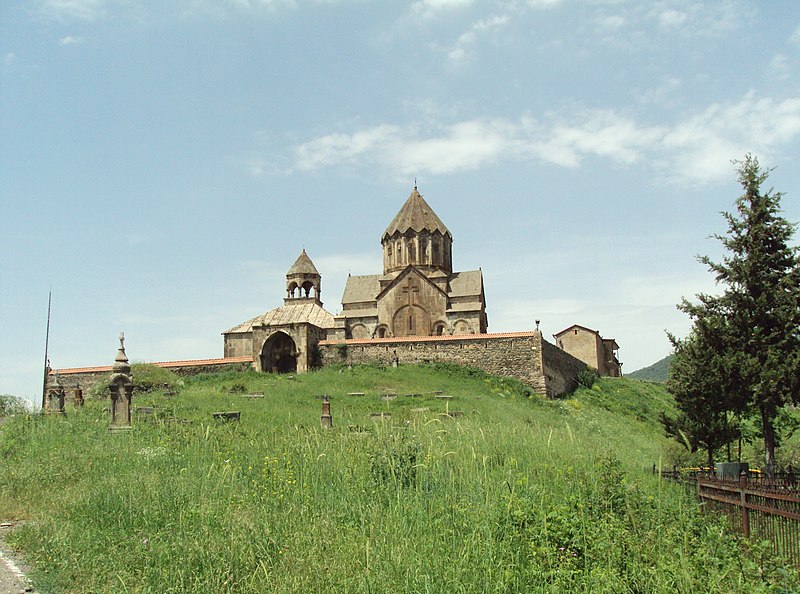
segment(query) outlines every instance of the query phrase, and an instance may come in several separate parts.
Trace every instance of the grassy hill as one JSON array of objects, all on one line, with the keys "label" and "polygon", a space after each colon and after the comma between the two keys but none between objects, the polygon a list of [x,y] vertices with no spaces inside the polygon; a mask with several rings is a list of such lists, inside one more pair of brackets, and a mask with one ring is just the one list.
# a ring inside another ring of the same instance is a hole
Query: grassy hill
[{"label": "grassy hill", "polygon": [[[176,397],[156,392],[136,398],[135,406],[154,406],[155,414],[137,418],[133,431],[110,435],[104,401],[94,401],[62,417],[17,416],[0,428],[0,519],[28,519],[10,540],[36,568],[36,585],[39,592],[672,592],[759,592],[792,578],[764,568],[761,557],[746,556],[718,519],[700,514],[694,501],[681,487],[660,481],[647,471],[668,449],[657,422],[658,411],[673,406],[661,386],[624,379],[606,379],[564,401],[525,397],[521,384],[450,366],[332,369],[293,378],[251,372],[189,378]],[[335,429],[320,429],[321,394],[330,394]],[[217,423],[212,411],[240,410],[241,423]],[[263,400],[245,396],[264,391]],[[374,421],[375,412],[392,415]]]},{"label": "grassy hill", "polygon": [[625,376],[630,378],[645,381],[657,382],[662,383],[667,381],[669,373],[669,369],[674,355],[671,354],[651,365],[635,371]]}]

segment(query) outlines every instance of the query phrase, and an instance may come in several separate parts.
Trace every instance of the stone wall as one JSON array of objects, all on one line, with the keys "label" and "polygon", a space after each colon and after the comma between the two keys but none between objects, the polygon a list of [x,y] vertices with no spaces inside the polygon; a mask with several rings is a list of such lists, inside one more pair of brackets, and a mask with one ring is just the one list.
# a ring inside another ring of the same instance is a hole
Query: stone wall
[{"label": "stone wall", "polygon": [[[252,368],[252,359],[248,357],[237,357],[234,358],[185,361],[163,362],[151,363],[156,366],[168,369],[178,375],[183,377],[207,373],[218,373],[228,371],[240,371]],[[60,382],[67,392],[67,397],[71,398],[72,392],[76,387],[80,386],[85,396],[91,386],[100,381],[107,382],[112,372],[112,366],[105,366],[101,367],[57,369]],[[52,383],[55,371],[51,371],[48,380],[48,388]]]},{"label": "stone wall", "polygon": [[536,393],[555,398],[577,387],[577,370],[585,368],[585,364],[543,340],[540,332],[523,332],[519,333],[374,339],[366,340],[328,340],[320,342],[320,349],[323,355],[323,364],[346,362],[355,364],[374,362],[390,363],[396,358],[400,364],[415,364],[441,361],[474,367],[495,375],[517,378],[532,387]]},{"label": "stone wall", "polygon": [[542,341],[542,358],[547,389],[547,396],[551,398],[570,393],[578,387],[577,373],[587,368],[585,363],[554,345],[546,341]]}]

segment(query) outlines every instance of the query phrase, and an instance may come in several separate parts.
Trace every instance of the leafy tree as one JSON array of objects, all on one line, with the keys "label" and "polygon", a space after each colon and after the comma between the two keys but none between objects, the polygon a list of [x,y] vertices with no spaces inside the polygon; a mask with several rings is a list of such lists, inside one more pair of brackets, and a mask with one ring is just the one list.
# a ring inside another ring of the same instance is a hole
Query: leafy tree
[{"label": "leafy tree", "polygon": [[26,404],[25,400],[17,396],[6,394],[0,394],[0,417],[3,417],[30,412],[30,410]]},{"label": "leafy tree", "polygon": [[695,324],[704,323],[709,327],[718,326],[718,343],[710,346],[719,350],[726,376],[718,378],[721,391],[729,397],[732,410],[748,407],[760,417],[766,455],[766,471],[771,474],[774,470],[776,438],[775,421],[783,405],[800,400],[800,261],[797,247],[790,246],[795,227],[780,215],[781,192],[761,191],[770,171],[763,171],[755,157],[748,155],[739,165],[738,174],[744,193],[735,201],[736,213],[722,213],[728,225],[727,235],[716,235],[728,252],[719,263],[707,256],[699,257],[725,289],[721,296],[697,295],[699,303],[694,304],[684,300],[679,307],[694,319]]}]

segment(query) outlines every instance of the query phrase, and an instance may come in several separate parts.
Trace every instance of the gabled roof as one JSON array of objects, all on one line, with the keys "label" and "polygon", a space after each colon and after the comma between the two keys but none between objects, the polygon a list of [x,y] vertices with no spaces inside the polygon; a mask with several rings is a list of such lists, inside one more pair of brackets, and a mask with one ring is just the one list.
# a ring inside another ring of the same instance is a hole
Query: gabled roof
[{"label": "gabled roof", "polygon": [[432,233],[438,231],[443,235],[450,235],[449,231],[433,210],[420,195],[415,186],[405,203],[384,232],[383,237],[391,236],[397,233],[403,234],[410,230],[417,232],[425,230]]},{"label": "gabled roof", "polygon": [[305,302],[286,305],[276,308],[243,323],[223,333],[224,334],[235,334],[252,332],[254,326],[270,326],[285,325],[293,323],[307,323],[325,329],[333,328],[334,320],[332,315],[315,302]]},{"label": "gabled roof", "polygon": [[450,286],[449,297],[455,297],[469,296],[473,297],[482,295],[483,291],[483,279],[481,270],[457,272],[450,276],[449,282]]},{"label": "gabled roof", "polygon": [[404,270],[400,272],[392,282],[381,290],[377,297],[379,299],[381,298],[392,289],[400,284],[404,278],[413,274],[431,286],[436,291],[442,294],[446,299],[447,293],[434,283],[424,274],[418,269],[412,265],[408,265]]},{"label": "gabled roof", "polygon": [[569,327],[553,335],[553,336],[557,338],[566,333],[576,328],[579,328],[593,334],[600,336],[599,332],[595,330],[589,328],[578,324],[574,324]]},{"label": "gabled roof", "polygon": [[287,273],[287,276],[295,275],[299,274],[314,275],[320,276],[316,268],[304,249]]},{"label": "gabled roof", "polygon": [[342,305],[366,302],[374,302],[380,290],[380,281],[381,275],[361,275],[359,276],[348,276],[342,299]]}]

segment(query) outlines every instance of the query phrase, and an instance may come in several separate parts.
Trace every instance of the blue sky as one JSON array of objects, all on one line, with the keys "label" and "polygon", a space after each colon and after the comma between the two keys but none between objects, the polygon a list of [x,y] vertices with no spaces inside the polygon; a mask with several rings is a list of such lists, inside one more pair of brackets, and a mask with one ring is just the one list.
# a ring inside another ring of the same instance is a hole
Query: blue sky
[{"label": "blue sky", "polygon": [[335,315],[347,275],[380,272],[380,236],[417,181],[420,191],[454,235],[454,268],[484,270],[490,332],[529,330],[538,318],[547,337],[576,322],[617,339],[625,371],[635,370],[669,353],[665,328],[682,335],[690,324],[674,307],[681,297],[716,289],[696,254],[721,255],[710,234],[725,231],[720,211],[730,209],[739,192],[732,160],[750,152],[775,169],[769,183],[785,193],[785,217],[800,221],[800,4],[794,1],[430,0],[403,2],[356,0],[5,0],[0,7],[0,391],[37,399],[41,386],[48,290],[53,291],[50,357],[55,368],[111,364],[123,330],[131,359],[149,361],[222,356],[222,331],[282,303],[285,272],[304,247],[323,275],[322,300]]}]

